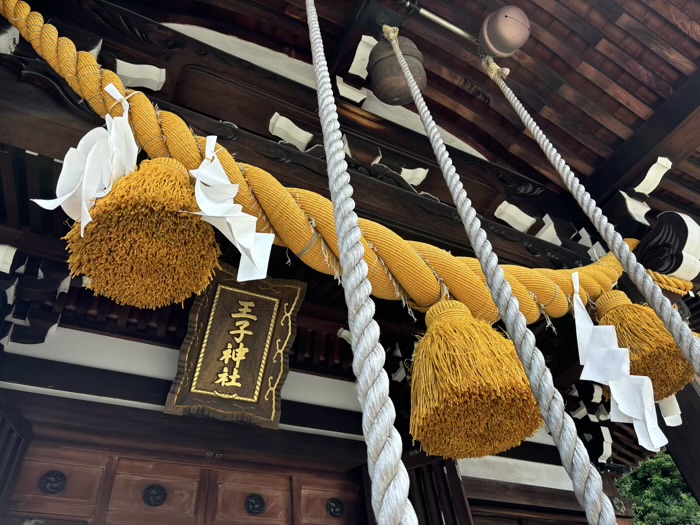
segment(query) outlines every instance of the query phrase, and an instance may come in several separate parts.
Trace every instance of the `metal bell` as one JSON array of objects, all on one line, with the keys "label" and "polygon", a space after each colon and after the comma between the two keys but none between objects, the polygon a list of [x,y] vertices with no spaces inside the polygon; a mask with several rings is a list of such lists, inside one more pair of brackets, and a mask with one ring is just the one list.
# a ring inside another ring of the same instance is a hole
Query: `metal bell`
[{"label": "metal bell", "polygon": [[530,23],[528,18],[522,10],[514,6],[505,6],[487,16],[481,28],[479,40],[481,46],[490,56],[502,58],[512,56],[527,40],[530,34]]},{"label": "metal bell", "polygon": [[[374,46],[369,56],[368,69],[373,93],[381,101],[390,105],[404,105],[412,102],[412,97],[396,56],[389,41],[383,40]],[[427,86],[427,78],[423,63],[423,56],[414,43],[407,38],[399,36],[399,45],[413,76],[421,91]]]}]

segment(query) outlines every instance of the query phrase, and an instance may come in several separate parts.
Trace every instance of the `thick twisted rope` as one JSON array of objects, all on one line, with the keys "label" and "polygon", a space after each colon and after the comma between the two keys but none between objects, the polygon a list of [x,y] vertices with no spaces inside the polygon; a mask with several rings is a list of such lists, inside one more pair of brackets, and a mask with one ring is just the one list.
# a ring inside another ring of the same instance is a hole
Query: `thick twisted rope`
[{"label": "thick twisted rope", "polygon": [[372,504],[378,524],[418,524],[417,517],[408,497],[410,483],[407,471],[401,460],[403,448],[401,437],[394,427],[395,409],[389,397],[389,379],[384,367],[385,351],[379,341],[379,327],[374,320],[375,306],[370,296],[371,290],[359,223],[355,208],[335,102],[314,0],[305,0],[313,61],[316,78],[320,117],[327,160],[329,183],[335,216],[335,224],[339,240],[340,262],[343,274],[342,281],[348,311],[353,353],[353,370],[357,378],[358,397],[363,411],[363,429],[368,451],[368,468],[372,483]]},{"label": "thick twisted rope", "polygon": [[554,385],[551,374],[545,363],[544,357],[536,345],[535,337],[527,327],[525,318],[520,311],[518,303],[490,244],[453,164],[435,123],[399,47],[397,29],[384,26],[385,37],[390,41],[405,77],[415,104],[472,246],[486,276],[488,285],[524,368],[546,424],[560,453],[562,464],[571,478],[576,496],[585,509],[589,524],[615,525],[616,521],[612,505],[603,492],[601,476],[591,464],[585,446],[578,438],[574,422],[566,412],[562,397]]},{"label": "thick twisted rope", "polygon": [[694,286],[692,282],[683,280],[678,278],[662,274],[648,269],[647,272],[651,277],[656,285],[662,289],[676,294],[682,296],[686,295],[693,290]]},{"label": "thick twisted rope", "polygon": [[641,293],[672,335],[676,343],[697,374],[700,374],[700,339],[695,337],[678,312],[673,308],[669,299],[664,296],[661,288],[655,283],[653,278],[638,261],[620,235],[588,192],[515,95],[505,82],[502,70],[488,56],[484,61],[484,66],[489,75],[499,87],[522,121],[531,133],[551,164],[555,169],[576,201],[610,248]]},{"label": "thick twisted rope", "polygon": [[[43,17],[21,0],[0,0],[0,13],[15,25],[36,50],[96,112],[104,117],[108,111],[114,116],[122,114],[122,107],[102,88],[111,82],[123,96],[128,93],[131,109],[129,114],[136,139],[152,158],[169,157],[177,159],[188,169],[196,169],[204,157],[204,139],[193,135],[186,123],[174,113],[157,110],[142,92],[126,91],[119,77],[111,71],[102,69],[91,54],[77,51],[70,39],[59,37],[55,27],[44,23]],[[408,301],[418,309],[425,310],[449,294],[467,305],[474,316],[491,323],[499,319],[498,311],[485,284],[486,279],[477,261],[471,258],[459,258],[431,245],[403,240],[390,230],[374,222],[359,219],[373,296],[377,298]],[[244,212],[258,217],[258,230],[277,233],[277,243],[287,247],[312,268],[325,274],[338,275],[340,271],[338,260],[339,253],[331,203],[320,195],[300,189],[287,189],[268,173],[256,167],[238,164],[223,147],[217,153],[232,183],[240,185],[235,202],[242,205]],[[566,315],[573,292],[569,270],[531,269],[508,265],[504,270],[528,323],[537,322],[542,313],[554,319]],[[615,257],[607,256],[579,270],[585,297],[597,298],[600,294],[611,289],[623,271]]]}]

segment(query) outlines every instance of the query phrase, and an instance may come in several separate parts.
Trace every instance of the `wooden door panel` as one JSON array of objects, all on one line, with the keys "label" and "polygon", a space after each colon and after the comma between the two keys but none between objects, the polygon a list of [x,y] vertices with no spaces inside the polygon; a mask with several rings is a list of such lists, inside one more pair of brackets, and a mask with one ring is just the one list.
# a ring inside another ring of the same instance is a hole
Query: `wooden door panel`
[{"label": "wooden door panel", "polygon": [[[246,522],[265,524],[290,524],[292,515],[290,501],[290,493],[273,489],[253,489],[240,486],[220,485],[217,500],[217,508],[214,523],[218,525],[226,523],[241,523]],[[249,495],[256,495],[262,497],[264,502],[264,509],[261,514],[251,515],[246,509],[246,501]]]},{"label": "wooden door panel", "polygon": [[[181,517],[194,517],[196,513],[196,498],[199,481],[157,477],[147,477],[116,474],[109,504],[109,511],[130,511],[157,512],[161,514],[168,513],[175,514]],[[165,501],[157,507],[149,507],[144,500],[144,493],[151,486],[159,486],[165,488]]]},{"label": "wooden door panel", "polygon": [[[302,517],[301,522],[305,525],[353,525],[358,523],[357,518],[357,510],[359,503],[359,497],[357,493],[343,492],[337,491],[301,488],[301,507]],[[338,517],[331,515],[328,504],[329,500],[338,500],[342,506],[342,514]]]},{"label": "wooden door panel", "polygon": [[[63,463],[26,459],[22,467],[12,499],[24,499],[33,501],[56,502],[89,506],[95,505],[104,470],[101,466],[72,465]],[[66,480],[64,489],[54,494],[47,494],[41,491],[40,482],[42,477],[50,472],[60,472],[64,474]]]},{"label": "wooden door panel", "polygon": [[[300,523],[304,525],[359,525],[360,490],[358,485],[347,481],[329,478],[312,476],[302,476],[300,480],[299,487],[301,503],[300,507],[301,517]],[[337,511],[339,515],[333,515],[333,511]]]},{"label": "wooden door panel", "polygon": [[[167,523],[169,525],[187,525],[196,523],[197,514],[204,511],[198,499],[201,469],[194,466],[136,459],[120,458],[117,465],[105,523],[128,525]],[[149,489],[162,493],[162,499],[144,498]]]},{"label": "wooden door panel", "polygon": [[[197,501],[201,474],[201,468],[193,466],[133,459],[120,459],[117,465],[109,502],[106,522],[120,525],[164,523],[171,525],[185,525],[194,524],[200,508]],[[145,494],[150,489],[162,493],[162,498],[150,499],[146,502]]]},{"label": "wooden door panel", "polygon": [[[226,470],[218,472],[218,480],[213,486],[216,494],[212,525],[281,525],[292,524],[292,512],[290,482],[289,476],[284,476],[254,472]],[[262,498],[264,504],[259,514],[249,514],[246,503],[249,496]]]}]

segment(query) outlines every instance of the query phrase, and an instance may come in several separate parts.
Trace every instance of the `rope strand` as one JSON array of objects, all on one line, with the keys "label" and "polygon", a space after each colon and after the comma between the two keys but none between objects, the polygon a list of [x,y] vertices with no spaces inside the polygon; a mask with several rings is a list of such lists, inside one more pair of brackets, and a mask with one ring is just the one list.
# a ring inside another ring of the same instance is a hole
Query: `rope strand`
[{"label": "rope strand", "polygon": [[[36,50],[92,108],[104,115],[107,110],[114,116],[121,115],[122,107],[101,87],[112,83],[123,96],[129,96],[131,107],[129,116],[137,141],[152,158],[172,156],[190,170],[199,166],[204,154],[204,139],[195,137],[185,122],[174,113],[158,111],[143,93],[126,90],[114,72],[100,68],[92,54],[77,51],[71,39],[59,36],[55,27],[47,23],[22,0],[0,0],[0,12],[33,43]],[[450,296],[464,303],[476,317],[493,324],[499,319],[498,311],[485,284],[486,280],[477,261],[471,258],[456,257],[434,246],[404,240],[379,224],[361,219],[362,239],[373,297],[400,301],[408,294],[415,309],[426,310],[443,297],[443,285],[448,288]],[[225,148],[217,147],[217,153],[231,182],[240,186],[235,201],[242,206],[245,213],[258,217],[258,231],[277,233],[277,244],[288,247],[305,263],[321,273],[337,275],[339,253],[331,202],[312,192],[284,187],[270,174],[259,168],[238,164]],[[528,323],[537,322],[541,310],[550,318],[559,318],[569,313],[568,299],[573,293],[569,270],[556,270],[509,267],[506,272]],[[584,301],[611,289],[622,273],[622,267],[612,255],[578,270],[585,293]]]},{"label": "rope strand", "polygon": [[356,213],[339,124],[336,105],[324,52],[321,32],[313,0],[305,0],[314,68],[316,76],[319,109],[327,161],[330,191],[334,209],[343,286],[348,310],[353,352],[353,370],[357,378],[358,397],[363,410],[363,428],[368,450],[368,468],[372,483],[372,505],[378,523],[390,525],[399,524],[418,524],[417,517],[408,497],[409,483],[408,474],[401,460],[403,447],[399,432],[394,428],[395,410],[389,395],[389,383],[387,373],[383,368],[386,353],[379,341],[379,328],[374,319],[375,305],[370,296],[372,287],[368,279],[368,268],[364,259],[365,249],[361,242],[362,235]]},{"label": "rope strand", "polygon": [[546,424],[560,453],[562,464],[572,480],[576,497],[585,509],[589,523],[599,525],[614,525],[616,521],[612,505],[603,492],[601,476],[591,464],[585,447],[578,437],[574,422],[566,412],[562,397],[554,386],[551,374],[545,363],[544,357],[536,345],[535,337],[527,327],[525,317],[520,311],[519,305],[490,244],[453,164],[435,123],[399,47],[397,29],[384,26],[384,35],[389,40],[396,55],[425,129],[470,241],[485,275],[489,288],[524,368]]},{"label": "rope strand", "polygon": [[484,61],[484,67],[528,129],[579,205],[623,267],[625,271],[657,315],[661,319],[685,357],[693,367],[696,373],[700,375],[700,338],[695,337],[678,312],[673,308],[669,299],[664,296],[661,288],[655,283],[653,278],[638,261],[620,235],[588,192],[510,88],[506,84],[500,69],[488,56]]}]

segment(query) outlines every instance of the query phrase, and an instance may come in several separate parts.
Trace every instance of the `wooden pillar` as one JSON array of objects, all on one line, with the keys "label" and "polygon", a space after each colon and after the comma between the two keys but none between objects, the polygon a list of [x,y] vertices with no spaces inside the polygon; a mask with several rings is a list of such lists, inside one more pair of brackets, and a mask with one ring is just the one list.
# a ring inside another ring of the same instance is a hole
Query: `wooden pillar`
[{"label": "wooden pillar", "polygon": [[31,435],[31,429],[28,423],[16,414],[10,407],[5,397],[0,392],[0,518],[4,515],[8,501],[28,443]]},{"label": "wooden pillar", "polygon": [[[414,507],[420,525],[474,525],[470,509],[456,462],[419,453],[415,455],[404,458],[404,463],[408,471],[410,482],[409,497]],[[364,473],[364,481],[368,520],[368,525],[377,525],[371,506],[371,488],[369,476],[365,466]]]}]

